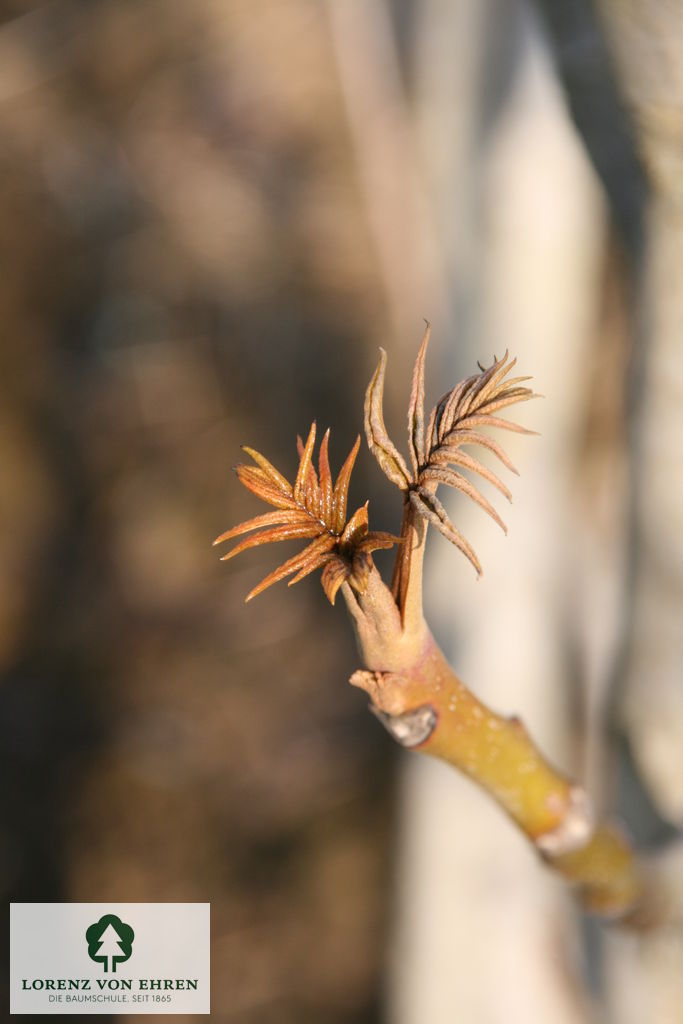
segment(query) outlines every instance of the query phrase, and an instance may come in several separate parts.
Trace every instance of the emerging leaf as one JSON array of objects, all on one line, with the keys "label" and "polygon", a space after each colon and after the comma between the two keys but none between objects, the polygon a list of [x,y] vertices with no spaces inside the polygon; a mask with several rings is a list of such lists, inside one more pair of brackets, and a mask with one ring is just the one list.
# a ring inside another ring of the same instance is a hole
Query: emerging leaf
[{"label": "emerging leaf", "polygon": [[434,494],[422,486],[410,491],[410,503],[419,515],[428,522],[435,526],[447,539],[462,551],[470,561],[480,576],[482,571],[479,561],[473,549],[451,522],[444,507]]},{"label": "emerging leaf", "polygon": [[242,449],[254,460],[256,466],[240,465],[236,467],[237,478],[249,490],[276,509],[241,523],[217,537],[214,545],[249,533],[253,534],[234,546],[221,560],[227,560],[249,548],[290,539],[311,539],[311,543],[264,578],[247,596],[247,601],[278,581],[290,575],[289,585],[295,584],[317,569],[323,569],[322,581],[325,592],[332,604],[342,583],[347,580],[357,589],[363,589],[370,564],[369,553],[376,549],[390,547],[401,539],[386,533],[369,531],[367,504],[358,509],[347,523],[346,512],[350,477],[360,444],[359,436],[333,485],[328,456],[329,430],[325,433],[320,448],[317,474],[312,460],[317,427],[313,422],[306,443],[297,437],[299,464],[294,486],[260,453],[246,446]]},{"label": "emerging leaf", "polygon": [[424,390],[425,358],[431,330],[430,322],[426,322],[426,328],[416,361],[414,369],[408,415],[408,426],[411,462],[413,469],[413,478],[416,479],[425,460],[424,435]]},{"label": "emerging leaf", "polygon": [[386,364],[386,351],[380,348],[380,361],[367,389],[365,401],[365,430],[368,446],[387,477],[402,490],[407,490],[412,478],[403,458],[389,437],[383,418],[383,395]]},{"label": "emerging leaf", "polygon": [[[510,491],[494,473],[477,459],[463,451],[465,446],[478,445],[489,450],[512,472],[517,472],[502,447],[479,428],[491,427],[529,434],[534,432],[493,414],[511,405],[537,396],[524,384],[528,377],[507,377],[517,361],[508,361],[508,353],[488,367],[464,380],[444,395],[432,410],[425,430],[424,399],[425,357],[430,335],[430,326],[428,322],[414,367],[408,414],[408,434],[411,472],[388,436],[382,415],[382,402],[387,354],[382,350],[379,364],[367,390],[365,408],[365,429],[369,447],[387,476],[402,490],[411,513],[432,524],[466,555],[480,575],[481,566],[473,550],[451,523],[443,506],[434,496],[439,484],[451,486],[470,497],[507,533],[505,525],[495,509],[461,470],[474,472],[497,488],[510,501]],[[397,564],[400,568],[394,590],[400,604],[405,594],[409,556],[405,548]],[[403,529],[404,540],[410,530],[411,516],[407,516]]]},{"label": "emerging leaf", "polygon": [[342,533],[346,520],[346,513],[348,493],[350,478],[360,446],[360,437],[359,435],[339,474],[333,490],[331,517],[332,529],[338,534]]}]

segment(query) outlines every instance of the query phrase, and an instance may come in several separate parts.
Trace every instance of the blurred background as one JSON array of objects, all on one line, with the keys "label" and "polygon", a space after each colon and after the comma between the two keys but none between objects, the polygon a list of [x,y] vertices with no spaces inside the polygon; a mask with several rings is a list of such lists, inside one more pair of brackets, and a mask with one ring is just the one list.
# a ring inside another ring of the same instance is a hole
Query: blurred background
[{"label": "blurred background", "polygon": [[[545,397],[518,415],[540,438],[513,438],[507,447],[518,468],[506,539],[481,512],[456,496],[451,512],[483,560],[483,580],[440,538],[432,538],[427,569],[427,616],[458,672],[495,709],[519,713],[553,761],[585,782],[598,806],[619,813],[640,845],[665,859],[679,893],[683,888],[677,837],[683,818],[683,14],[676,0],[645,5],[634,0],[372,0],[193,0],[4,0],[0,26],[0,310],[3,326],[0,426],[0,756],[4,783],[0,869],[7,900],[211,901],[213,1017],[233,1024],[467,1024],[683,1021],[683,942],[675,929],[638,939],[581,919],[568,894],[487,799],[444,765],[398,753],[346,680],[358,663],[343,607],[330,608],[315,576],[288,592],[281,583],[245,607],[244,594],[277,563],[279,550],[259,549],[225,565],[209,545],[215,535],[262,510],[231,473],[243,442],[261,450],[288,476],[295,472],[295,434],[330,424],[333,472],[361,430],[363,393],[382,344],[390,353],[385,414],[392,436],[401,439],[412,363],[427,316],[432,322],[428,399],[508,347]],[[370,496],[372,526],[396,531],[402,511],[396,494],[363,448],[350,490],[354,508]]]}]

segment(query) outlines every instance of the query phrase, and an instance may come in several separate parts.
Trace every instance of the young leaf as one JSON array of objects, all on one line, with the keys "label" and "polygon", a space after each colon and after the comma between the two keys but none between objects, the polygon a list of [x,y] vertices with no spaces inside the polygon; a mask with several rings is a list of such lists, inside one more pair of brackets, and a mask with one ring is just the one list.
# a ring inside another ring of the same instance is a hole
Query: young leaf
[{"label": "young leaf", "polygon": [[446,510],[436,497],[424,488],[420,487],[410,491],[410,503],[420,516],[436,527],[448,540],[461,550],[471,562],[480,576],[482,572],[481,566],[473,549],[465,539],[449,520]]},{"label": "young leaf", "polygon": [[424,434],[424,392],[425,358],[431,330],[430,322],[427,322],[425,331],[415,364],[413,375],[408,414],[408,423],[410,454],[413,471],[413,478],[416,480],[420,467],[425,461]]},{"label": "young leaf", "polygon": [[366,437],[369,448],[387,477],[402,490],[407,490],[411,481],[411,476],[403,458],[389,437],[383,418],[383,395],[386,364],[386,351],[380,348],[380,361],[367,389],[364,408]]},{"label": "young leaf", "polygon": [[[487,368],[480,366],[480,372],[465,379],[443,396],[431,411],[425,434],[424,397],[425,358],[431,329],[428,322],[414,367],[408,414],[408,436],[412,474],[386,433],[382,414],[382,399],[387,355],[381,349],[381,359],[366,393],[365,420],[368,443],[387,476],[405,492],[409,511],[404,517],[402,532],[404,541],[410,536],[416,515],[433,525],[467,556],[480,574],[481,567],[473,550],[449,520],[444,508],[435,496],[438,485],[443,484],[459,490],[474,501],[507,533],[505,525],[493,506],[460,469],[472,470],[493,485],[510,501],[510,492],[497,475],[476,459],[462,450],[465,446],[478,445],[491,451],[510,471],[517,472],[502,447],[479,428],[491,427],[529,434],[534,432],[494,414],[511,405],[537,396],[524,384],[528,377],[508,377],[516,361],[510,361],[507,353]],[[403,613],[407,594],[411,557],[406,547],[398,555],[394,572],[393,591]]]},{"label": "young leaf", "polygon": [[290,575],[289,585],[295,584],[317,569],[323,569],[323,587],[332,604],[340,585],[346,580],[358,589],[363,589],[367,575],[370,551],[390,546],[400,540],[388,534],[369,532],[367,503],[356,511],[347,524],[346,511],[350,477],[360,444],[358,437],[333,486],[328,456],[329,430],[324,435],[319,454],[319,478],[312,461],[316,430],[313,422],[305,444],[297,437],[299,465],[294,486],[260,453],[250,448],[243,448],[257,465],[253,466],[242,465],[235,467],[238,478],[250,491],[277,509],[250,519],[222,533],[213,543],[218,544],[248,533],[252,535],[238,542],[221,560],[228,560],[245,550],[265,544],[294,539],[310,539],[311,543],[301,552],[289,559],[263,579],[247,596],[248,601],[276,582]]}]

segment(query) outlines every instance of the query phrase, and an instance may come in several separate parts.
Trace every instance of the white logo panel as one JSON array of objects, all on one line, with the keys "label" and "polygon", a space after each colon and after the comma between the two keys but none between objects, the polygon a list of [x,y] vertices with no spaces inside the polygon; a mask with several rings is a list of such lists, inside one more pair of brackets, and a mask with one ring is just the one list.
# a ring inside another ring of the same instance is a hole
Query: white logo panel
[{"label": "white logo panel", "polygon": [[206,1014],[210,1012],[210,904],[202,903],[18,903],[10,905],[10,1010],[11,1014],[75,1014],[82,1013],[131,1014],[187,1013]]}]

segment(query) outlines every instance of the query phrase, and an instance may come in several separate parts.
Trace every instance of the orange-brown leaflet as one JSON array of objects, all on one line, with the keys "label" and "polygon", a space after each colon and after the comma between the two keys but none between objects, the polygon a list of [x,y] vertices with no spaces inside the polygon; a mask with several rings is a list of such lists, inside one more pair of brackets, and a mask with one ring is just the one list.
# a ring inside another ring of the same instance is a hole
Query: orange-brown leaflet
[{"label": "orange-brown leaflet", "polygon": [[292,489],[291,485],[281,473],[260,453],[249,447],[243,445],[243,450],[248,454],[269,477],[273,482],[277,486],[286,493],[292,494]]},{"label": "orange-brown leaflet", "polygon": [[[301,503],[306,501],[307,494],[311,493],[314,487],[317,488],[317,480],[315,476],[315,469],[309,478],[309,470],[312,468],[311,463],[316,433],[316,424],[314,420],[311,426],[307,440],[302,453],[299,467],[293,490],[295,500]],[[299,437],[297,442],[301,443]]]},{"label": "orange-brown leaflet", "polygon": [[387,357],[384,349],[380,348],[380,360],[366,391],[364,410],[364,419],[366,438],[370,450],[375,457],[386,476],[401,490],[407,491],[412,478],[404,459],[389,437],[383,418],[383,391]]},{"label": "orange-brown leaflet", "polygon": [[321,582],[326,595],[331,604],[335,604],[336,595],[343,582],[350,576],[350,568],[347,562],[339,558],[333,557],[329,561],[324,567],[321,578]]},{"label": "orange-brown leaflet", "polygon": [[273,543],[285,540],[304,538],[320,537],[322,528],[319,524],[309,521],[307,525],[295,526],[287,525],[262,531],[261,533],[255,534],[237,544],[234,548],[220,559],[226,561],[245,550],[266,543]]},{"label": "orange-brown leaflet", "polygon": [[424,488],[419,487],[410,491],[410,504],[420,516],[430,523],[463,553],[470,561],[480,576],[482,572],[480,562],[471,546],[451,522],[444,507],[435,496]]},{"label": "orange-brown leaflet", "polygon": [[431,331],[431,325],[427,322],[425,331],[414,367],[408,414],[408,425],[410,454],[414,479],[418,475],[420,468],[425,461],[426,456],[424,440],[424,393],[425,359]]},{"label": "orange-brown leaflet", "polygon": [[279,510],[271,513],[265,513],[232,528],[222,534],[213,541],[214,546],[244,533],[263,527],[280,524],[302,524],[310,521],[308,513],[297,510]]},{"label": "orange-brown leaflet", "polygon": [[511,497],[511,492],[495,473],[474,457],[469,455],[460,449],[452,448],[448,449],[444,448],[433,453],[430,460],[432,467],[447,464],[459,465],[480,475],[494,486],[510,501]]},{"label": "orange-brown leaflet", "polygon": [[341,469],[334,487],[332,499],[331,519],[334,532],[341,533],[346,521],[346,513],[348,494],[348,489],[351,475],[360,446],[360,435],[358,435],[353,447]]},{"label": "orange-brown leaflet", "polygon": [[293,573],[297,573],[306,566],[310,566],[312,571],[325,563],[320,557],[331,550],[335,543],[335,538],[325,535],[316,539],[301,552],[288,560],[268,575],[255,587],[249,593],[245,599],[247,602],[270,586]]},{"label": "orange-brown leaflet", "polygon": [[431,481],[438,483],[442,483],[460,490],[468,496],[494,519],[497,524],[507,533],[507,527],[495,509],[472,482],[456,471],[445,466],[439,465],[429,465],[420,477],[426,482]]},{"label": "orange-brown leaflet", "polygon": [[329,436],[330,432],[328,427],[321,443],[319,455],[319,463],[320,505],[321,517],[325,523],[329,523],[332,521],[333,497],[334,488],[329,463],[328,452]]}]

